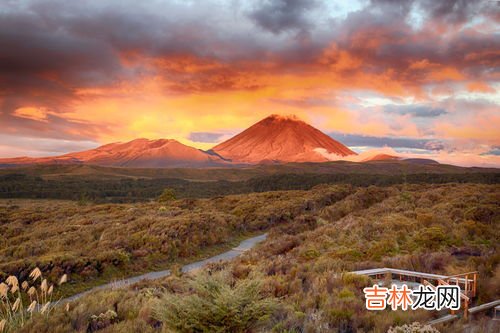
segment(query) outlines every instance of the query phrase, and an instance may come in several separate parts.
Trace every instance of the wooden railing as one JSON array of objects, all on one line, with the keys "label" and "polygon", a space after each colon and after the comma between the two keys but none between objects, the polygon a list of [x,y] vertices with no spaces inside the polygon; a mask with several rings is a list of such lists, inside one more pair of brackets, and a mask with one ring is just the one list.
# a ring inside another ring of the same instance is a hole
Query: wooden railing
[{"label": "wooden railing", "polygon": [[471,272],[460,274],[449,276],[443,280],[450,284],[455,284],[460,286],[464,293],[472,298],[476,297],[477,287],[478,271],[473,271],[475,272]]},{"label": "wooden railing", "polygon": [[[464,310],[464,317],[467,318],[469,311],[468,311],[471,299],[476,297],[477,289],[478,273],[477,271],[460,274],[449,276],[427,273],[412,271],[390,268],[377,268],[351,272],[355,274],[372,276],[376,279],[383,279],[388,276],[391,279],[398,279],[401,281],[413,281],[436,288],[436,285],[458,285],[461,291],[460,294]],[[429,282],[433,280],[434,284]],[[453,310],[451,314],[455,314]]]},{"label": "wooden railing", "polygon": [[[467,319],[468,315],[468,311],[470,302],[470,298],[462,292],[460,292],[460,296],[462,300],[464,301],[460,303],[463,304],[464,314],[464,318]],[[450,285],[449,283],[443,280],[439,279],[438,281],[438,285]],[[453,315],[455,314],[455,310],[451,310],[451,314]]]}]

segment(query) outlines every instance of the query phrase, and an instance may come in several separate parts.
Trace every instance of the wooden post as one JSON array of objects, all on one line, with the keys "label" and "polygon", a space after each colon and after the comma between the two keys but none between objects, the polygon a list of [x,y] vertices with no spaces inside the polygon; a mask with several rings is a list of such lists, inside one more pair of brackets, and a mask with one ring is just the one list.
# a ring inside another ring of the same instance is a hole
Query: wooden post
[{"label": "wooden post", "polygon": [[468,302],[469,301],[465,300],[464,311],[464,318],[467,319],[468,319]]},{"label": "wooden post", "polygon": [[472,297],[475,297],[476,296],[477,280],[477,273],[475,272],[473,276],[473,293]]}]

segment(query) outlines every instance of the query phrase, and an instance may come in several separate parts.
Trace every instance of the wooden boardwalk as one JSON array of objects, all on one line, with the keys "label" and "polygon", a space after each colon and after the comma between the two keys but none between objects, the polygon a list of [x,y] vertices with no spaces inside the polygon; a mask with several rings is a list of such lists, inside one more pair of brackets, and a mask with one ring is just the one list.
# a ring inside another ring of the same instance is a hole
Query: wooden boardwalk
[{"label": "wooden boardwalk", "polygon": [[[472,298],[476,298],[477,286],[478,272],[471,272],[450,276],[398,269],[385,267],[383,268],[378,268],[361,270],[350,272],[353,274],[370,276],[376,279],[384,279],[388,277],[392,280],[415,282],[435,288],[438,286],[456,285],[460,287],[460,295],[462,302],[464,316],[466,319],[473,308],[469,309]],[[449,321],[458,317],[453,310],[450,315],[440,318],[435,321],[436,323]]]}]

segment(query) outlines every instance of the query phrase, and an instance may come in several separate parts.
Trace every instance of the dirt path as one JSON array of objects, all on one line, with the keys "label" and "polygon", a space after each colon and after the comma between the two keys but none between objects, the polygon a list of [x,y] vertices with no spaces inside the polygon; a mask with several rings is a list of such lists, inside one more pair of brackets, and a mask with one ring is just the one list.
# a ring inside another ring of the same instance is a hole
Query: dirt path
[{"label": "dirt path", "polygon": [[[223,260],[231,260],[238,256],[242,253],[250,249],[260,242],[264,241],[267,237],[267,234],[256,236],[243,241],[236,247],[228,251],[212,257],[186,265],[182,267],[182,272],[188,272],[202,268],[207,264],[217,262]],[[62,299],[58,302],[59,304],[73,301],[78,299],[87,294],[100,290],[116,288],[120,288],[145,280],[153,280],[169,276],[171,274],[170,270],[163,270],[148,273],[128,278],[115,282],[104,284],[66,298]]]}]

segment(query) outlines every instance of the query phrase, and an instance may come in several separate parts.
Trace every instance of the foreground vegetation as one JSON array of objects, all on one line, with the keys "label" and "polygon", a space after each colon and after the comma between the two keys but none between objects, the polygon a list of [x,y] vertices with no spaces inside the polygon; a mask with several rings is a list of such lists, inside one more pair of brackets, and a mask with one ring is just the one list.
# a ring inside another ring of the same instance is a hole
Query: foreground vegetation
[{"label": "foreground vegetation", "polygon": [[67,280],[67,275],[65,274],[60,278],[57,284],[50,282],[42,276],[42,272],[39,268],[35,268],[30,274],[28,279],[20,282],[15,275],[9,276],[4,282],[0,280],[0,332],[14,332],[24,326],[25,323],[32,318],[35,313],[47,317],[53,309],[53,299],[55,286],[64,284]]},{"label": "foreground vegetation", "polygon": [[[176,332],[232,331],[237,332],[384,332],[393,326],[427,321],[437,314],[423,311],[394,311],[370,312],[365,310],[362,288],[373,283],[368,278],[345,273],[353,270],[384,266],[450,275],[476,270],[480,273],[478,303],[500,298],[499,200],[500,189],[498,185],[465,184],[421,185],[403,184],[389,187],[317,186],[308,191],[280,191],[195,200],[185,199],[162,203],[146,203],[130,205],[94,205],[82,206],[69,202],[51,202],[4,201],[0,220],[2,271],[24,276],[31,265],[40,264],[46,275],[68,273],[71,280],[92,279],[107,270],[126,270],[167,257],[173,262],[180,257],[187,257],[212,244],[222,244],[236,235],[266,229],[271,230],[268,241],[230,263],[213,264],[203,273],[193,276],[178,274],[159,281],[141,283],[129,288],[97,292],[71,304],[68,310],[56,307],[50,317],[34,316],[20,332]],[[442,331],[458,331],[462,322],[438,328]],[[212,323],[209,317],[225,318]]]}]

